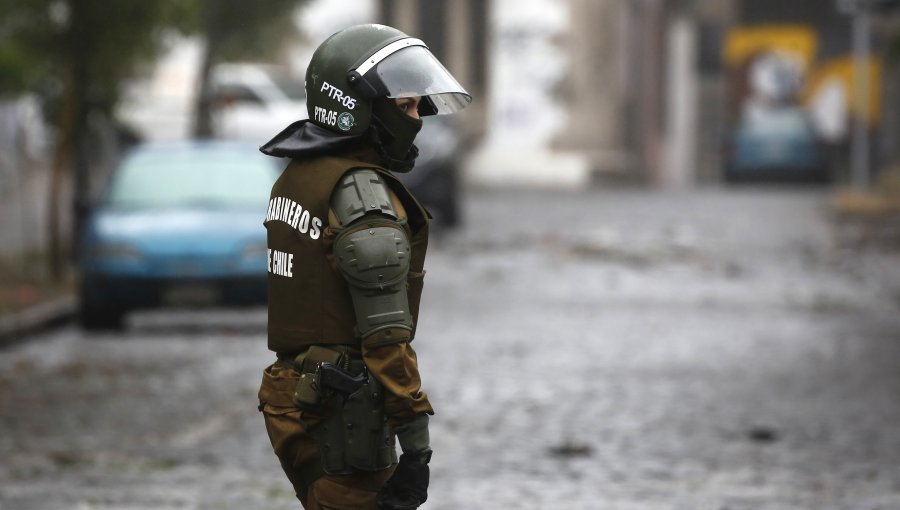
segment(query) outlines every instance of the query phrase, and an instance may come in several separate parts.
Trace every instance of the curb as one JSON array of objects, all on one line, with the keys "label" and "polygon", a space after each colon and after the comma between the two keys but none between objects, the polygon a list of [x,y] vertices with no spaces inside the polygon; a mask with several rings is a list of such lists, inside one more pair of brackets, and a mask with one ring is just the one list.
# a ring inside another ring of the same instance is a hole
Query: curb
[{"label": "curb", "polygon": [[24,340],[27,335],[71,319],[75,314],[77,307],[77,301],[74,296],[65,296],[36,305],[21,311],[0,317],[0,347],[4,347]]}]

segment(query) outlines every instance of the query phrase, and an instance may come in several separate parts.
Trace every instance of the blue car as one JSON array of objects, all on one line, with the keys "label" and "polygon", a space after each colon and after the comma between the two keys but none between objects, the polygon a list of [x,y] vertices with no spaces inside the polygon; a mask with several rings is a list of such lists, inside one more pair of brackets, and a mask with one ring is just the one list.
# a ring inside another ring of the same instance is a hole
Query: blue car
[{"label": "blue car", "polygon": [[80,322],[85,329],[121,328],[123,317],[129,310],[146,307],[263,304],[266,300],[266,234],[262,224],[271,187],[281,170],[278,161],[260,154],[255,146],[230,142],[207,141],[144,145],[133,150],[116,169],[105,194],[87,222],[80,245]]},{"label": "blue car", "polygon": [[731,181],[821,181],[827,179],[827,168],[811,123],[806,113],[798,107],[784,107],[758,108],[750,109],[744,114],[734,135],[725,178]]}]

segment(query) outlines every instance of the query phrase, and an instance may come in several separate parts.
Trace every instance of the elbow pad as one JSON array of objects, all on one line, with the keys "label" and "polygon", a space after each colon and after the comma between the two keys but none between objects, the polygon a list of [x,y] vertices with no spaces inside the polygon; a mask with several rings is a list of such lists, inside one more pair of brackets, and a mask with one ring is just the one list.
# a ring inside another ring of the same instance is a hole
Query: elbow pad
[{"label": "elbow pad", "polygon": [[337,266],[347,281],[356,316],[356,329],[359,336],[364,339],[374,333],[390,328],[400,328],[406,334],[397,335],[387,332],[393,341],[409,340],[413,325],[406,289],[406,280],[410,265],[410,244],[406,234],[398,224],[384,220],[377,220],[358,228],[345,230],[335,239],[334,252]]}]

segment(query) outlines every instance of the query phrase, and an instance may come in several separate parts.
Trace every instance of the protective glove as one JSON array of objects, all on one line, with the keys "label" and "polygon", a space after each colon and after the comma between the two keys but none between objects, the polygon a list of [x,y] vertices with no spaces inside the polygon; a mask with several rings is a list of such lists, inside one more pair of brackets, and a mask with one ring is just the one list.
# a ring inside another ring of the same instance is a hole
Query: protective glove
[{"label": "protective glove", "polygon": [[399,460],[397,467],[391,477],[379,492],[376,498],[376,503],[379,510],[415,510],[427,500],[427,490],[430,478],[430,471],[428,465],[432,452],[429,445],[428,422],[428,414],[421,414],[407,424],[396,427],[395,431],[403,452]]}]

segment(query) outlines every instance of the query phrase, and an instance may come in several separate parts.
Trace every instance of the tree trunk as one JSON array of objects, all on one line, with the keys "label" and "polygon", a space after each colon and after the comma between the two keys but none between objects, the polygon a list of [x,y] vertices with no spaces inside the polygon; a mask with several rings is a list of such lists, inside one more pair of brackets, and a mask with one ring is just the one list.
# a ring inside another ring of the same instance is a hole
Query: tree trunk
[{"label": "tree trunk", "polygon": [[[84,206],[88,182],[85,138],[89,100],[88,95],[91,49],[85,45],[86,36],[80,32],[88,25],[83,22],[84,6],[75,2],[73,6],[69,31],[66,38],[70,46],[65,50],[68,58],[64,77],[62,101],[60,106],[56,148],[54,156],[50,186],[49,216],[50,273],[54,282],[61,282],[66,275],[68,256],[76,254],[73,250],[76,246],[84,216]],[[67,209],[60,208],[67,195],[63,193],[67,178],[75,170],[73,200]],[[60,216],[63,209],[69,213],[66,217],[74,219],[69,224],[72,236],[67,244],[63,240]]]},{"label": "tree trunk", "polygon": [[195,138],[212,138],[214,134],[212,122],[212,90],[211,77],[212,69],[216,59],[216,55],[220,41],[219,35],[220,31],[219,0],[208,0],[204,3],[203,10],[204,18],[203,23],[205,35],[205,45],[200,69],[198,93],[195,109],[194,128],[193,134]]},{"label": "tree trunk", "polygon": [[75,120],[77,116],[77,102],[74,81],[74,64],[70,64],[66,74],[62,99],[59,114],[57,141],[53,159],[49,193],[50,197],[48,204],[49,255],[51,279],[56,283],[61,282],[65,274],[65,258],[66,247],[63,242],[60,220],[60,209],[64,180],[67,170],[71,165],[74,142]]},{"label": "tree trunk", "polygon": [[211,73],[213,62],[212,41],[207,40],[199,75],[199,83],[197,100],[195,106],[194,130],[193,134],[194,138],[204,139],[213,137],[212,115],[212,106]]}]

